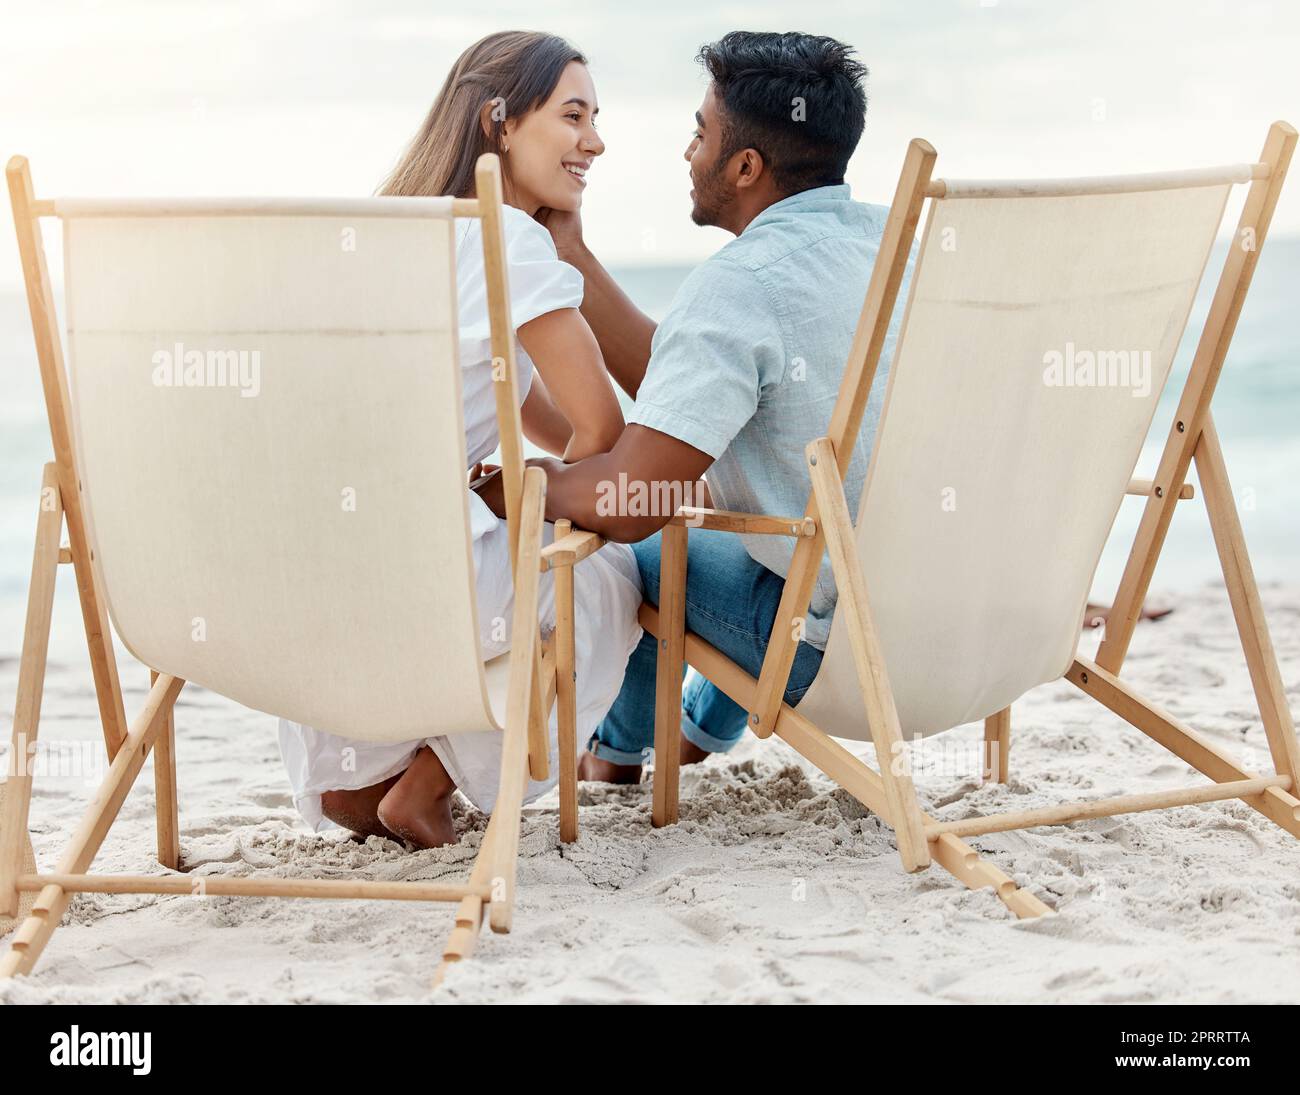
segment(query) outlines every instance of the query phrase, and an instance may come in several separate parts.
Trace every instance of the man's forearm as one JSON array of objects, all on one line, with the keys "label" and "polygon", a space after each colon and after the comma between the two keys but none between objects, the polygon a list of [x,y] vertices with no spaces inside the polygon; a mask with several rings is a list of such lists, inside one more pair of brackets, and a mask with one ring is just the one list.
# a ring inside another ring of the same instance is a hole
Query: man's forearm
[{"label": "man's forearm", "polygon": [[554,460],[530,461],[544,467],[547,472],[546,518],[550,522],[562,517],[570,519],[576,526],[594,532],[611,541],[630,543],[646,538],[663,527],[672,516],[672,510],[654,513],[633,515],[627,511],[630,507],[623,505],[619,489],[620,478],[617,460],[609,453],[591,457],[573,464],[567,464]]},{"label": "man's forearm", "polygon": [[585,246],[560,256],[584,274],[585,292],[581,310],[597,339],[609,373],[623,390],[634,399],[644,377],[650,354],[651,343],[656,327],[656,323],[638,309],[590,251]]},{"label": "man's forearm", "polygon": [[[569,464],[552,458],[530,459],[528,463],[542,468],[547,474],[546,515],[548,522],[567,517],[577,526],[618,542],[633,542],[646,538],[663,527],[682,505],[697,505],[700,501],[700,480],[714,461],[709,454],[660,431],[634,424],[628,426],[612,450]],[[481,497],[498,516],[506,515],[501,477],[496,475],[480,492]]]}]

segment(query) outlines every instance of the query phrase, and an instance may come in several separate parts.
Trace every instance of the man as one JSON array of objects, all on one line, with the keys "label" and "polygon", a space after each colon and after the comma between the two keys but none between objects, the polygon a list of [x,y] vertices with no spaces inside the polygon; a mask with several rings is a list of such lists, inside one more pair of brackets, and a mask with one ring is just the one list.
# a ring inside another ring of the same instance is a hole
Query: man
[{"label": "man", "polygon": [[[651,495],[687,496],[706,470],[713,504],[720,508],[774,514],[802,514],[810,487],[803,456],[806,444],[826,431],[889,210],[852,201],[844,172],[864,128],[866,100],[861,84],[866,71],[848,47],[830,38],[796,33],[732,32],[697,55],[711,78],[688,150],[695,224],[720,226],[737,236],[687,277],[659,328],[626,297],[584,244],[577,216],[552,214],[546,219],[560,254],[585,275],[583,312],[595,333],[611,375],[636,402],[625,430],[611,452],[570,464],[546,459],[549,509],[613,540],[633,542],[647,602],[659,603],[660,535],[672,513],[610,512],[611,487],[620,483],[646,484]],[[754,675],[759,673],[793,550],[793,540],[694,529],[690,534],[685,625]],[[647,634],[630,660],[621,693],[588,745],[580,771],[583,778],[635,782],[654,735],[655,639]],[[704,679],[692,679],[683,697],[682,760],[687,763],[732,747],[744,732],[746,712]],[[797,704],[816,676],[830,628],[836,594],[828,562],[824,562],[784,696]],[[879,416],[895,332],[885,346],[845,485],[856,509]]]}]

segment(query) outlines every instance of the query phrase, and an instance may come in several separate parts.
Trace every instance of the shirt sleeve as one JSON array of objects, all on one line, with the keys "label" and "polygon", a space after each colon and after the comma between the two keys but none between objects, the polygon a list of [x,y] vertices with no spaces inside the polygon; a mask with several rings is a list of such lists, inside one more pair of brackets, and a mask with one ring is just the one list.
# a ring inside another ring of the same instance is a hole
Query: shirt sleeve
[{"label": "shirt sleeve", "polygon": [[654,335],[649,363],[628,421],[672,436],[718,459],[735,436],[754,415],[764,389],[783,376],[784,353],[777,320],[765,289],[752,272],[733,262],[715,257],[697,268],[681,286],[670,309]]},{"label": "shirt sleeve", "polygon": [[504,221],[507,255],[509,288],[512,308],[512,324],[515,330],[533,319],[556,310],[579,307],[583,301],[584,285],[581,273],[573,266],[559,259],[552,237],[544,227],[521,210],[506,205]]}]

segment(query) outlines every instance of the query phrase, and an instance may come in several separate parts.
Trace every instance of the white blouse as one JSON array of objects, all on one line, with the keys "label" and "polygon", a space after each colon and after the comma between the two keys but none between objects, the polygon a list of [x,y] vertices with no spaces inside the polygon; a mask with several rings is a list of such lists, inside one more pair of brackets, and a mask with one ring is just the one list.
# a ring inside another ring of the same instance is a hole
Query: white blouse
[{"label": "white blouse", "polygon": [[[459,345],[467,456],[470,466],[490,456],[499,442],[492,374],[492,357],[480,218],[467,218],[456,221]],[[521,210],[505,205],[503,223],[506,243],[512,328],[516,331],[530,320],[559,309],[580,307],[584,291],[583,277],[576,268],[560,260],[548,230]],[[515,339],[520,405],[531,388],[534,364]]]}]

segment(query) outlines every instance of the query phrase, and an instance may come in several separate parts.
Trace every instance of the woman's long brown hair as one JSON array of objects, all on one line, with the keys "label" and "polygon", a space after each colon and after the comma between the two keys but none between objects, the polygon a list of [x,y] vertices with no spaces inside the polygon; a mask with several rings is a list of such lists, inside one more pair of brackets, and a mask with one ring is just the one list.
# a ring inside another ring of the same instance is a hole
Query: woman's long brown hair
[{"label": "woman's long brown hair", "polygon": [[[475,193],[474,167],[483,152],[502,154],[503,121],[508,117],[521,117],[545,102],[554,90],[566,65],[574,61],[586,64],[586,58],[563,38],[539,32],[507,31],[488,35],[465,50],[454,64],[417,134],[377,193],[382,195],[474,197]],[[491,103],[486,133],[482,121],[483,107]],[[509,158],[503,155],[503,168],[509,177]]]}]

